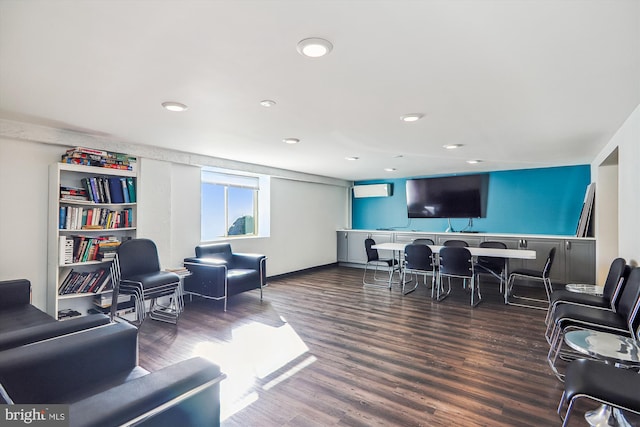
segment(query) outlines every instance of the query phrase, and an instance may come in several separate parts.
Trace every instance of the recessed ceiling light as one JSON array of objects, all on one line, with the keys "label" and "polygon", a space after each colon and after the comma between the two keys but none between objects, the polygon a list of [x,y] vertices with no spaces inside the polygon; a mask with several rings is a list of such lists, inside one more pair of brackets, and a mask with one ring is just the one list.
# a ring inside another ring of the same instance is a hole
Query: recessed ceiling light
[{"label": "recessed ceiling light", "polygon": [[301,54],[308,57],[315,58],[324,56],[332,50],[333,46],[330,42],[324,39],[320,38],[308,38],[300,41],[297,45],[297,51]]},{"label": "recessed ceiling light", "polygon": [[443,148],[448,149],[455,149],[459,148],[463,146],[463,144],[446,144],[448,145],[444,145]]},{"label": "recessed ceiling light", "polygon": [[405,157],[401,154],[397,154],[399,155],[394,155],[393,158],[401,158]]},{"label": "recessed ceiling light", "polygon": [[467,160],[466,162],[469,164],[477,164],[482,162],[482,160],[479,160],[476,159],[472,160]]},{"label": "recessed ceiling light", "polygon": [[385,168],[384,171],[388,172],[392,172],[396,171],[396,168]]},{"label": "recessed ceiling light", "polygon": [[296,138],[286,138],[282,141],[288,144],[296,144],[300,142],[300,140]]},{"label": "recessed ceiling light", "polygon": [[161,105],[166,109],[173,112],[181,112],[187,110],[188,108],[186,105],[178,102],[163,102]]},{"label": "recessed ceiling light", "polygon": [[407,114],[400,116],[400,119],[405,122],[413,122],[417,121],[423,117],[424,117],[424,114],[420,113],[409,113],[411,114]]},{"label": "recessed ceiling light", "polygon": [[353,157],[347,157],[344,159],[351,161],[355,161],[359,159],[359,157],[351,156]]},{"label": "recessed ceiling light", "polygon": [[277,104],[276,103],[276,102],[272,100],[262,100],[261,102],[260,100],[260,105],[267,108],[271,107]]}]

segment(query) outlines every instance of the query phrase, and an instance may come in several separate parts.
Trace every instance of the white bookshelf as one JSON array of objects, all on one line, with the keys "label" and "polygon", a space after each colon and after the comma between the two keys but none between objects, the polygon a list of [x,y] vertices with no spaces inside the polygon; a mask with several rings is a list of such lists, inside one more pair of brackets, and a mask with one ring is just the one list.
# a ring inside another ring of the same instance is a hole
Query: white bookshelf
[{"label": "white bookshelf", "polygon": [[[93,301],[95,292],[59,294],[59,289],[64,279],[71,271],[80,272],[92,272],[103,268],[108,275],[111,261],[88,260],[84,261],[66,262],[61,254],[60,242],[63,235],[66,239],[71,239],[75,236],[84,236],[88,238],[95,238],[103,236],[112,236],[122,240],[136,237],[137,209],[137,203],[99,203],[76,200],[60,200],[60,186],[83,188],[82,178],[99,177],[107,178],[112,177],[132,178],[136,192],[136,202],[137,202],[137,175],[134,171],[61,163],[56,163],[49,166],[49,205],[47,279],[47,312],[56,318],[61,310],[72,309],[86,315],[90,309],[94,307]],[[133,216],[130,227],[117,227],[94,229],[83,228],[81,224],[70,228],[60,228],[60,207],[75,207],[81,211],[95,208],[108,210],[121,213],[126,210]]]}]

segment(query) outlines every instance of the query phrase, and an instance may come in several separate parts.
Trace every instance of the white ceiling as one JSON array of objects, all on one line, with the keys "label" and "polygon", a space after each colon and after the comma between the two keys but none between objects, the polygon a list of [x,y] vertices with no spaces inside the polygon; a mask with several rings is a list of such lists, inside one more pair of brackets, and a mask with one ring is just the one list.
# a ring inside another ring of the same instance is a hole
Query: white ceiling
[{"label": "white ceiling", "polygon": [[[428,175],[458,172],[515,169],[589,163],[640,102],[640,0],[500,0],[440,1],[276,0],[162,1],[0,0],[0,118],[73,129],[128,142],[150,145],[349,180]],[[297,54],[296,43],[306,37],[323,37],[333,42],[334,50],[325,58],[309,59]],[[170,113],[159,106],[164,101],[179,101],[190,106],[185,113]],[[400,122],[400,114],[422,112],[426,117],[415,123]],[[272,98],[278,105],[264,109],[258,101]],[[443,150],[443,144],[465,144],[460,150]],[[300,138],[299,145],[283,144],[285,137]],[[483,159],[480,165],[467,165],[467,159]],[[347,156],[359,156],[359,161],[346,161]]]}]

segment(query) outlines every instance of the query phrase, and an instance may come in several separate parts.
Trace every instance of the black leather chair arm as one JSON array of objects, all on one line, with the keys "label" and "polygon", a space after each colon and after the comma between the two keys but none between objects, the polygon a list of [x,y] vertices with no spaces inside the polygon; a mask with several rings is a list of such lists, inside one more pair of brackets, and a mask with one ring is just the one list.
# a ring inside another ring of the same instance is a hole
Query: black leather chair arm
[{"label": "black leather chair arm", "polygon": [[[224,283],[227,272],[227,265],[225,261],[213,258],[188,258],[184,260],[183,265],[194,274],[193,280],[194,279],[201,276],[210,278],[215,283]],[[186,288],[188,288],[192,278],[188,277],[185,283]]]},{"label": "black leather chair arm", "polygon": [[[219,400],[219,382],[225,378],[218,366],[202,358],[197,357],[178,363],[115,387],[70,405],[70,426],[74,427],[99,426],[104,427],[141,422],[145,426],[145,421],[150,425],[213,426],[219,423],[219,406],[214,407]],[[183,404],[192,399],[189,407]],[[212,393],[216,396],[215,400],[210,397]],[[193,411],[190,407],[198,408]],[[196,403],[200,394],[200,401]]]},{"label": "black leather chair arm", "polygon": [[[102,383],[112,381],[114,377],[125,376],[137,366],[137,328],[127,323],[116,323],[90,329],[73,334],[10,349],[0,352],[0,382],[11,399],[16,403],[62,403],[71,401],[73,397],[77,397],[82,387],[98,387]],[[25,378],[37,379],[37,384],[25,380]]]},{"label": "black leather chair arm", "polygon": [[5,332],[0,335],[0,350],[4,350],[68,334],[102,325],[108,324],[110,320],[108,316],[101,314],[94,314],[92,315],[78,317],[63,321],[55,321],[51,322]]},{"label": "black leather chair arm", "polygon": [[0,309],[2,309],[30,304],[30,296],[31,288],[30,281],[25,279],[17,279],[15,280],[0,281]]},{"label": "black leather chair arm", "polygon": [[233,253],[233,262],[234,268],[251,269],[260,270],[260,264],[263,259],[266,259],[266,256],[261,254],[237,253]]}]

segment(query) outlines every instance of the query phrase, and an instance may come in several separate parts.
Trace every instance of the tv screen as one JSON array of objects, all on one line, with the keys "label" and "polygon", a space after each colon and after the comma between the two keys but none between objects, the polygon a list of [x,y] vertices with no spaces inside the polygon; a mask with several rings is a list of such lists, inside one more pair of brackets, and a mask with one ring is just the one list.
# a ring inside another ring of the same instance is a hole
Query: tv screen
[{"label": "tv screen", "polygon": [[480,218],[486,216],[486,206],[488,190],[488,174],[467,175],[432,178],[410,179],[406,181],[406,190],[408,218]]}]

